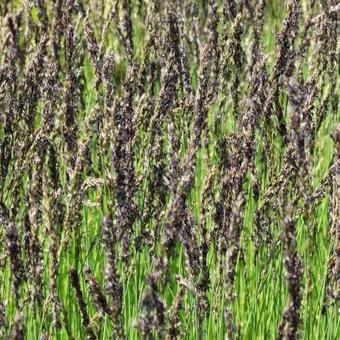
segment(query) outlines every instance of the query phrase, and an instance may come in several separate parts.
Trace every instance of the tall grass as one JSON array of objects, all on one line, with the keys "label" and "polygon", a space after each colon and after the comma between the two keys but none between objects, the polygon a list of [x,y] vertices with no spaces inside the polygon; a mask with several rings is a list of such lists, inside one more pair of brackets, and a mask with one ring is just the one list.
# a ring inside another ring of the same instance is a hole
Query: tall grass
[{"label": "tall grass", "polygon": [[340,335],[339,305],[340,301],[340,201],[339,42],[339,5],[333,0],[233,1],[47,0],[5,0],[0,3],[0,336],[5,339],[298,339],[337,339]]}]

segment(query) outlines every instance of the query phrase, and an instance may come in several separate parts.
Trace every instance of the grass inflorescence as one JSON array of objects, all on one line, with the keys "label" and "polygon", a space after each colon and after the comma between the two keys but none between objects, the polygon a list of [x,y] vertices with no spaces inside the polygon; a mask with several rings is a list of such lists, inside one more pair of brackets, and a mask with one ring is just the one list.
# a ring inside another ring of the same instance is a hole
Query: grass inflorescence
[{"label": "grass inflorescence", "polygon": [[0,339],[335,339],[340,337],[340,170],[339,71],[339,26],[340,4],[335,0],[160,1],[122,0],[2,0],[0,8]]}]

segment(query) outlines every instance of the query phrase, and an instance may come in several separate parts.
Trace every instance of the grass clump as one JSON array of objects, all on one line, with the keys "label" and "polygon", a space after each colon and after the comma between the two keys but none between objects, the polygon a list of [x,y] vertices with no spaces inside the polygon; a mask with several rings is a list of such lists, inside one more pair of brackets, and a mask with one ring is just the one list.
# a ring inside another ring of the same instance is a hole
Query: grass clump
[{"label": "grass clump", "polygon": [[0,337],[12,339],[262,339],[334,339],[339,337],[340,166],[339,84],[338,43],[340,5],[331,0],[243,1],[169,1],[7,0],[0,3],[0,243]]}]

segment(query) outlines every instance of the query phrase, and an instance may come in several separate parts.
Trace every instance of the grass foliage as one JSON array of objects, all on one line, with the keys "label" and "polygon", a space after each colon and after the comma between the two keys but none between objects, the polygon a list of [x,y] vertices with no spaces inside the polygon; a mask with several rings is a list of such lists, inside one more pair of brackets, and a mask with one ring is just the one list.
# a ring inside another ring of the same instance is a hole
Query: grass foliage
[{"label": "grass foliage", "polygon": [[340,339],[340,189],[339,60],[339,22],[340,4],[335,0],[228,0],[168,0],[1,0],[0,9],[0,338],[11,339],[326,339]]}]

